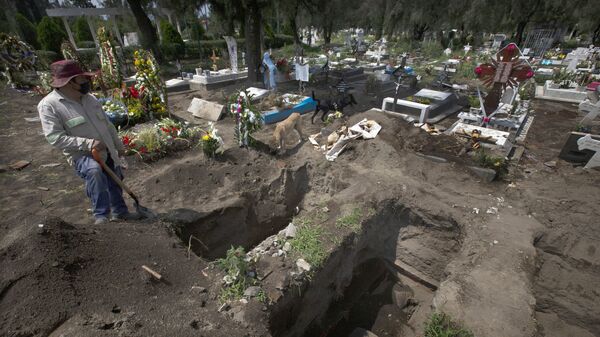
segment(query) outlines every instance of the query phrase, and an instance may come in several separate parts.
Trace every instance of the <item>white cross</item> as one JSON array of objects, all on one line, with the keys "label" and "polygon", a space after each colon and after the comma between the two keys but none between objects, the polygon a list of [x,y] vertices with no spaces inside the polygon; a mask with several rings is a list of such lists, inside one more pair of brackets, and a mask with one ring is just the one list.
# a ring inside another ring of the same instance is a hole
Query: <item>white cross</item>
[{"label": "white cross", "polygon": [[596,167],[600,167],[600,141],[592,139],[591,135],[587,133],[587,135],[577,140],[578,148],[580,151],[585,149],[595,151],[595,154],[590,158],[588,162],[584,168],[588,169]]}]

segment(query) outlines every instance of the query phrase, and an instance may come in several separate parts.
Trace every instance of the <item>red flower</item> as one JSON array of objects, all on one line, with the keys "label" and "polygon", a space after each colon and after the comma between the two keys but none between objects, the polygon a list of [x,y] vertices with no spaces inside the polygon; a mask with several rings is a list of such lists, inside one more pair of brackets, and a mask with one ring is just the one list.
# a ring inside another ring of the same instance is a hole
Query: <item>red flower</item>
[{"label": "red flower", "polygon": [[526,73],[526,77],[529,78],[530,78],[534,76],[534,72],[531,70],[530,70]]},{"label": "red flower", "polygon": [[160,129],[165,133],[168,133],[166,134],[170,133],[170,130],[169,129],[165,127],[161,127]]},{"label": "red flower", "polygon": [[128,145],[132,142],[131,141],[130,137],[129,137],[125,135],[124,137],[123,135],[122,141],[125,146],[130,146]]},{"label": "red flower", "polygon": [[483,72],[481,67],[479,66],[477,66],[474,71],[476,71],[474,72],[478,75],[481,75],[482,73]]},{"label": "red flower", "polygon": [[142,153],[146,153],[148,152],[146,148],[147,147],[142,146],[141,148],[140,146],[139,152]]},{"label": "red flower", "polygon": [[508,52],[512,52],[516,50],[517,47],[516,46],[514,43],[510,43],[506,48]]},{"label": "red flower", "polygon": [[139,91],[135,89],[134,85],[133,85],[129,88],[130,96],[137,99],[138,97],[139,99]]}]

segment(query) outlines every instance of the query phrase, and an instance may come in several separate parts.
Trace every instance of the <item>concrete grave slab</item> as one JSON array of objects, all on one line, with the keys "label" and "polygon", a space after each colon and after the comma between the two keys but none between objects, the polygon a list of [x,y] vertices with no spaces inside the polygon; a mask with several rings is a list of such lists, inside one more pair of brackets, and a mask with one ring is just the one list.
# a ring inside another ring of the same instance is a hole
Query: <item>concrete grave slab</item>
[{"label": "concrete grave slab", "polygon": [[224,110],[224,105],[212,102],[198,98],[193,98],[193,99],[187,111],[191,113],[193,116],[211,121],[218,121],[221,117]]}]

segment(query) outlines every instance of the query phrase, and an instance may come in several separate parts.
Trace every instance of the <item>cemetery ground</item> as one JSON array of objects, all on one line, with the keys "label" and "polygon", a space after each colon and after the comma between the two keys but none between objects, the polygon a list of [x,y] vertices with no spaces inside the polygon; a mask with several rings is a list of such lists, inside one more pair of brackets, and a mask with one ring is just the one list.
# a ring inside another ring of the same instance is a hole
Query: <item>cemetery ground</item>
[{"label": "cemetery ground", "polygon": [[[239,149],[233,138],[233,121],[229,116],[217,123],[227,144],[225,154],[212,161],[195,147],[148,164],[130,159],[125,181],[138,194],[143,204],[160,213],[160,219],[92,226],[82,183],[57,150],[51,148],[41,134],[39,123],[23,119],[37,116],[37,98],[5,88],[0,95],[1,164],[24,160],[32,163],[18,171],[3,167],[0,224],[0,336],[17,336],[347,336],[357,325],[369,325],[378,336],[420,336],[433,305],[470,329],[477,336],[600,336],[598,285],[600,279],[599,224],[600,177],[597,170],[586,171],[556,158],[568,134],[578,121],[575,105],[534,100],[535,120],[527,138],[525,155],[502,181],[484,184],[467,169],[470,162],[456,155],[463,145],[450,136],[429,137],[425,132],[378,111],[366,111],[373,98],[360,93],[356,98],[362,106],[352,108],[349,125],[369,117],[384,126],[377,139],[355,142],[332,163],[305,141],[280,157],[259,149]],[[218,258],[236,259],[226,251],[232,246],[241,246],[261,257],[252,271],[256,285],[243,301],[226,301],[231,294],[221,292],[224,275],[217,265]],[[185,92],[169,95],[171,110],[179,117],[193,120],[185,111],[195,93]],[[309,116],[303,116],[305,135],[320,132],[321,124],[311,125]],[[144,265],[161,274],[160,281],[143,270]]]}]

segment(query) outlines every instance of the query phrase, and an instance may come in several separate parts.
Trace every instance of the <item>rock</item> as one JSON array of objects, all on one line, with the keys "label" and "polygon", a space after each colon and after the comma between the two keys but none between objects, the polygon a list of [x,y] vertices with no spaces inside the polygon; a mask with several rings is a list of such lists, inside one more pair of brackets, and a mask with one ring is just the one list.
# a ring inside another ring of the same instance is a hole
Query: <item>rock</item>
[{"label": "rock", "polygon": [[303,259],[298,259],[296,262],[296,266],[302,271],[306,271],[306,272],[310,271],[311,267],[311,265]]},{"label": "rock", "polygon": [[224,303],[218,308],[218,312],[222,312],[228,310],[230,307],[228,303]]},{"label": "rock", "polygon": [[20,160],[10,164],[9,167],[14,170],[20,170],[26,167],[31,164],[31,161]]},{"label": "rock", "polygon": [[555,161],[547,161],[549,162],[545,162],[544,165],[548,167],[553,168],[557,166],[557,162]]},{"label": "rock", "polygon": [[49,191],[49,188],[41,186],[38,186],[37,189],[44,191]]},{"label": "rock", "polygon": [[326,206],[322,208],[321,211],[325,213],[328,213],[329,212],[329,208]]},{"label": "rock", "polygon": [[8,170],[8,166],[4,165],[0,165],[0,173],[3,173],[7,171]]},{"label": "rock", "polygon": [[351,337],[378,337],[377,335],[368,330],[366,330],[362,328],[357,328],[348,336]]},{"label": "rock", "polygon": [[470,166],[469,169],[474,173],[481,178],[486,182],[492,182],[496,177],[497,173],[493,169],[477,167],[475,166]]},{"label": "rock", "polygon": [[290,223],[284,230],[285,237],[288,238],[294,238],[296,235],[297,230],[296,226],[292,223]]},{"label": "rock", "polygon": [[191,288],[191,292],[192,291],[199,293],[206,293],[207,291],[208,290],[204,287],[198,286],[192,286]]},{"label": "rock", "polygon": [[291,246],[290,242],[285,242],[285,244],[283,246],[282,250],[285,252],[289,252],[291,250]]},{"label": "rock", "polygon": [[56,167],[61,165],[61,163],[48,163],[50,164],[46,164],[40,165],[40,168],[51,168]]},{"label": "rock", "polygon": [[414,294],[411,288],[403,284],[397,283],[392,287],[393,299],[394,303],[400,310],[407,306],[409,301],[414,295]]},{"label": "rock", "polygon": [[248,287],[244,292],[244,296],[249,297],[254,297],[258,295],[261,290],[262,289],[258,286],[250,286],[252,287]]}]

